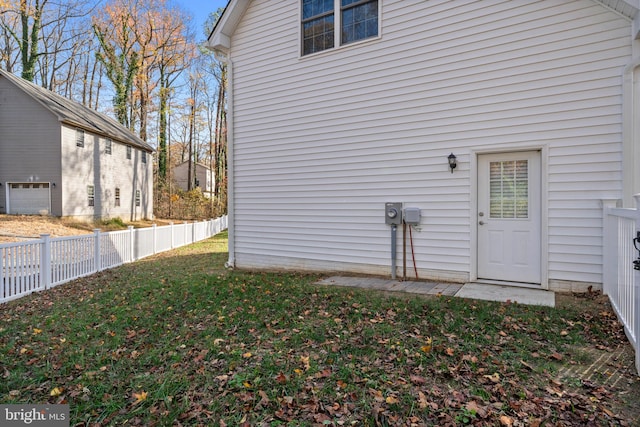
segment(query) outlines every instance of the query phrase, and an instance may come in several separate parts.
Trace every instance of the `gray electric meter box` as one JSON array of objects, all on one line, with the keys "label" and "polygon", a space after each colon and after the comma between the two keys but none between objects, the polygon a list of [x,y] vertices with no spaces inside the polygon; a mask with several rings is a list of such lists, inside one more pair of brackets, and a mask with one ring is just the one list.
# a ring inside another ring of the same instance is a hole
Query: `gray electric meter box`
[{"label": "gray electric meter box", "polygon": [[408,207],[404,209],[404,222],[409,225],[419,225],[421,217],[421,212],[420,208],[414,207]]},{"label": "gray electric meter box", "polygon": [[398,225],[402,224],[402,202],[398,203],[386,202],[385,205],[385,223],[389,225]]}]

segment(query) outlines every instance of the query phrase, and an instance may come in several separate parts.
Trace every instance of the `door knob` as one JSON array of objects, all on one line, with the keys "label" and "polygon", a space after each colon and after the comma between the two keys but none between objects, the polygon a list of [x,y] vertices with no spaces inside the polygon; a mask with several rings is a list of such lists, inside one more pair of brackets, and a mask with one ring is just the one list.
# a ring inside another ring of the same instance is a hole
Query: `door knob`
[{"label": "door knob", "polygon": [[483,221],[479,221],[479,225],[483,225],[486,223]]}]

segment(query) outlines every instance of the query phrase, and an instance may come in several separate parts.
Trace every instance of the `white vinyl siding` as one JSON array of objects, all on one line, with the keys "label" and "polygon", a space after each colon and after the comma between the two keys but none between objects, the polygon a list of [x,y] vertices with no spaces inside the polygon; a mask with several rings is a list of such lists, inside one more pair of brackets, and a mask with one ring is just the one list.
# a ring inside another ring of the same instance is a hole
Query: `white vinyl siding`
[{"label": "white vinyl siding", "polygon": [[[359,44],[327,53],[299,58],[298,3],[254,0],[234,34],[231,55],[234,64],[235,234],[236,261],[242,266],[338,269],[388,274],[390,261],[389,227],[384,224],[384,202],[400,202],[423,209],[421,225],[413,234],[416,262],[421,275],[467,281],[471,270],[472,196],[471,156],[477,150],[507,151],[535,147],[548,147],[546,163],[548,235],[548,273],[550,281],[601,283],[602,228],[600,199],[621,198],[621,74],[630,57],[631,22],[590,0],[559,2],[411,2],[395,0],[381,1],[381,39],[375,43]],[[459,166],[450,174],[447,157],[453,151]]]}]

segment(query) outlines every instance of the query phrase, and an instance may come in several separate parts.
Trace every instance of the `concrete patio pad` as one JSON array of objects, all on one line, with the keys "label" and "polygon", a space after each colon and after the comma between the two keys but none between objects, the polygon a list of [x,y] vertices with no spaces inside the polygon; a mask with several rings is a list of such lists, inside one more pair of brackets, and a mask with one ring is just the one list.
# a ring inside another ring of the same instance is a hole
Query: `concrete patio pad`
[{"label": "concrete patio pad", "polygon": [[384,291],[409,293],[425,295],[433,295],[450,296],[502,302],[510,301],[528,305],[555,306],[555,294],[549,291],[511,286],[475,283],[464,284],[420,281],[406,281],[394,280],[377,277],[363,277],[333,276],[321,280],[316,284],[374,289]]},{"label": "concrete patio pad", "polygon": [[555,293],[551,291],[521,287],[476,283],[467,283],[454,295],[457,297],[483,300],[503,302],[508,301],[521,304],[555,307]]}]

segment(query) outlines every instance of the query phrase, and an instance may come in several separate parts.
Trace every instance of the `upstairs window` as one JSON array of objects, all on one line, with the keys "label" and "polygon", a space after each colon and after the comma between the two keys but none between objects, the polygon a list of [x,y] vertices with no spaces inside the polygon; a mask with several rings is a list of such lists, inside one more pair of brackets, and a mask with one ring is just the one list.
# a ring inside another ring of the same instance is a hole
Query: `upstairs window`
[{"label": "upstairs window", "polygon": [[120,188],[115,188],[115,206],[118,207],[120,206]]},{"label": "upstairs window", "polygon": [[131,146],[126,146],[126,157],[127,159],[131,159],[132,157],[132,150]]},{"label": "upstairs window", "polygon": [[135,193],[135,206],[138,207],[140,206],[141,202],[141,194],[140,190],[136,190]]},{"label": "upstairs window", "polygon": [[109,155],[113,154],[112,153],[112,141],[111,139],[107,139],[105,145],[105,153]]},{"label": "upstairs window", "polygon": [[141,151],[141,159],[142,163],[147,163],[147,153],[145,151]]},{"label": "upstairs window", "polygon": [[334,0],[303,0],[302,5],[303,49],[303,55],[310,54],[334,47]]},{"label": "upstairs window", "polygon": [[76,146],[79,147],[84,147],[84,138],[85,134],[84,130],[77,128],[76,129]]},{"label": "upstairs window", "polygon": [[378,34],[378,1],[350,0],[341,0],[341,43],[345,44],[377,36]]},{"label": "upstairs window", "polygon": [[[302,54],[305,55],[333,48],[337,45],[343,45],[378,36],[379,16],[379,0],[302,0]],[[335,28],[339,30],[336,35]]]}]

